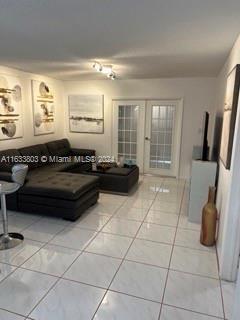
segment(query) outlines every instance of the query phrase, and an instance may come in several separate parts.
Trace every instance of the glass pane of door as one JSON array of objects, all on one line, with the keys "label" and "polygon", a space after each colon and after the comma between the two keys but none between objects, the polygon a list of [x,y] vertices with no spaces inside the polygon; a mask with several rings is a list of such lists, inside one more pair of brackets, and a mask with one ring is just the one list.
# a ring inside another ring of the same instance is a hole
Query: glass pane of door
[{"label": "glass pane of door", "polygon": [[123,156],[125,160],[132,160],[135,164],[137,157],[137,145],[138,125],[137,120],[138,122],[138,117],[139,107],[135,105],[119,105],[118,108],[118,159]]},{"label": "glass pane of door", "polygon": [[133,164],[138,164],[140,172],[143,172],[144,162],[144,139],[145,117],[145,100],[117,100],[113,100],[113,122],[112,145],[112,150],[113,154],[118,162],[121,156],[127,163],[130,159]]},{"label": "glass pane of door", "polygon": [[151,105],[151,129],[150,148],[149,169],[163,169],[170,170],[172,163],[172,154],[173,138],[174,122],[175,106],[171,105]]},{"label": "glass pane of door", "polygon": [[178,176],[180,154],[181,140],[182,115],[183,107],[182,100],[148,100],[146,107],[145,141],[144,148],[144,173],[172,176]]},{"label": "glass pane of door", "polygon": [[113,154],[117,161],[123,156],[126,161],[131,160],[139,166],[141,173],[145,173],[172,176],[177,176],[179,166],[181,139],[182,113],[183,108],[182,100],[116,100],[113,100],[113,122],[112,145]]}]

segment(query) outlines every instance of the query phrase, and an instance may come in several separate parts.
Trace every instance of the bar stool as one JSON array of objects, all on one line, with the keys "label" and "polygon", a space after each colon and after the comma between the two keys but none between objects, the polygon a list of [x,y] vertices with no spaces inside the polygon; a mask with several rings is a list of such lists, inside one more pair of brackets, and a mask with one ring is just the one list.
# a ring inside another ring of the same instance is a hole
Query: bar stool
[{"label": "bar stool", "polygon": [[12,182],[0,181],[0,190],[1,204],[1,208],[3,219],[3,234],[0,235],[0,250],[4,250],[8,249],[13,248],[20,244],[24,239],[23,235],[22,235],[18,233],[9,233],[8,230],[8,220],[6,204],[6,196],[15,192],[23,185],[27,174],[28,169],[28,165],[18,164],[12,167]]}]

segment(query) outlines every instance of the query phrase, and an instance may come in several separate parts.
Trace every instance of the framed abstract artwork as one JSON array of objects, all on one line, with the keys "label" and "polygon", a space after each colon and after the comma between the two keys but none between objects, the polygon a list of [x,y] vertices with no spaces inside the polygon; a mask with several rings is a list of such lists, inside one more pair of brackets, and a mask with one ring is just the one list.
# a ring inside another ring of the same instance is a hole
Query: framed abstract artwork
[{"label": "framed abstract artwork", "polygon": [[104,105],[103,103],[104,99],[103,95],[69,95],[69,126],[70,132],[89,133],[102,134],[104,131]]},{"label": "framed abstract artwork", "polygon": [[54,133],[55,123],[55,116],[54,95],[51,87],[48,83],[41,81],[32,80],[32,89],[33,111],[34,135],[42,135]]},{"label": "framed abstract artwork", "polygon": [[22,111],[22,86],[20,80],[17,78],[5,75],[0,75],[0,140],[7,140],[19,138],[23,137],[23,132]]},{"label": "framed abstract artwork", "polygon": [[230,170],[233,144],[234,135],[236,119],[238,103],[239,98],[240,82],[240,66],[238,63],[228,76],[227,81],[224,109],[223,120],[222,134],[221,141],[220,158],[226,169]]}]

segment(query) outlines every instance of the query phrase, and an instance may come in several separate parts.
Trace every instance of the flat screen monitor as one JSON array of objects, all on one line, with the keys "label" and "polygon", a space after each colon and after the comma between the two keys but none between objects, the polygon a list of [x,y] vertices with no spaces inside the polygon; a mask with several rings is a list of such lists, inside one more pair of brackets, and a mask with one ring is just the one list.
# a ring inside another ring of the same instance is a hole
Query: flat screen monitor
[{"label": "flat screen monitor", "polygon": [[209,159],[209,154],[208,137],[208,133],[209,117],[209,113],[207,112],[204,113],[203,126],[203,135],[202,152],[202,160],[204,161],[208,161]]}]

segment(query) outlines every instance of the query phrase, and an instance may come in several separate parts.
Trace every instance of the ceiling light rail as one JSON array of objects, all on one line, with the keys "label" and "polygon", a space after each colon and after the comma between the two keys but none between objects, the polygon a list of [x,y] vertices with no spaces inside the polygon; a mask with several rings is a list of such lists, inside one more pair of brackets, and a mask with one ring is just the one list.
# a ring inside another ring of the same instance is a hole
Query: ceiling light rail
[{"label": "ceiling light rail", "polygon": [[108,75],[106,76],[112,80],[115,80],[116,78],[116,74],[113,70],[111,65],[102,65],[102,64],[98,62],[94,62],[93,67],[97,72],[100,72],[106,75]]}]

